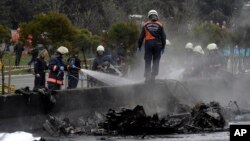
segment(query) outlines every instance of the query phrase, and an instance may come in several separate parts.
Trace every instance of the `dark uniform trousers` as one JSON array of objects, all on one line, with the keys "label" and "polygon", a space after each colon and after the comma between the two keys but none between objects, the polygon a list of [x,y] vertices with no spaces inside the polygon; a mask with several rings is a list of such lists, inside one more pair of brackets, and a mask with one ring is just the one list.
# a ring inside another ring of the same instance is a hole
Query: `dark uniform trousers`
[{"label": "dark uniform trousers", "polygon": [[56,90],[60,90],[61,89],[61,85],[49,82],[47,82],[48,84],[48,89],[52,91]]},{"label": "dark uniform trousers", "polygon": [[73,89],[77,87],[78,83],[79,79],[78,81],[79,77],[79,73],[77,72],[69,72],[68,81],[68,88],[66,89]]},{"label": "dark uniform trousers", "polygon": [[35,83],[34,81],[35,85],[34,88],[44,88],[45,86],[45,78],[46,80],[45,76],[46,77],[45,73],[39,73],[40,77],[35,76]]},{"label": "dark uniform trousers", "polygon": [[[157,41],[153,40],[151,41],[146,41],[145,44],[145,57],[144,55],[145,63],[145,71],[144,76],[147,77],[153,76],[153,77],[157,75],[158,75],[159,71],[159,66],[161,55],[161,51],[162,47],[161,44],[157,43]],[[151,63],[153,59],[153,64],[151,68]]]}]

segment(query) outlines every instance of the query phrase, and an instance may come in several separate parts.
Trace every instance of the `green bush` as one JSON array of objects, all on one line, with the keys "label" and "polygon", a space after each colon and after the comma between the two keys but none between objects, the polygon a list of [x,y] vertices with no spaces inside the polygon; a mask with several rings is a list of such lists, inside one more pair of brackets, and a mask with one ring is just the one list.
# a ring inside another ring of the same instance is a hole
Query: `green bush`
[{"label": "green bush", "polygon": [[[21,40],[25,41],[28,35],[28,34],[32,34],[33,38],[33,44],[42,43],[51,43],[52,45],[56,45],[59,43],[66,41],[72,41],[75,37],[76,33],[77,33],[70,20],[64,15],[59,13],[53,12],[49,12],[45,14],[44,13],[34,16],[33,20],[27,23],[22,24],[21,27]],[[46,32],[48,33],[47,37],[49,38],[45,40],[44,40],[41,35],[45,32]]]},{"label": "green bush", "polygon": [[[51,44],[54,48],[55,49],[59,46],[63,45],[69,48],[70,52],[74,53],[79,52],[82,48],[86,48],[86,50],[91,50],[94,46],[96,47],[99,41],[99,37],[97,36],[93,36],[88,30],[84,29],[79,29],[73,26],[70,20],[64,15],[59,13],[53,12],[49,12],[45,14],[41,14],[34,16],[34,19],[27,23],[23,23],[21,26],[21,40],[25,42],[27,38],[28,34],[32,34],[33,38],[33,45],[35,45],[39,43],[46,44]],[[41,35],[45,32],[48,32],[47,37],[49,38],[44,39]]]}]

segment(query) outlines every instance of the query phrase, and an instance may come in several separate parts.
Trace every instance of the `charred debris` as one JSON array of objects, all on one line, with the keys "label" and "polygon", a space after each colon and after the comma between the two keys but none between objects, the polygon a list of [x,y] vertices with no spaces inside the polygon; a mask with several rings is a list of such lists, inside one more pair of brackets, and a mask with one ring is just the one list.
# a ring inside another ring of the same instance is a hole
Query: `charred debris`
[{"label": "charred debris", "polygon": [[[207,104],[203,103],[198,103],[192,108],[186,108],[184,113],[178,113],[167,116],[161,119],[157,113],[151,116],[147,115],[143,107],[143,106],[138,105],[133,109],[129,109],[123,108],[118,111],[112,110],[114,109],[109,109],[105,116],[99,113],[95,113],[95,117],[86,119],[79,118],[77,122],[72,122],[67,118],[60,118],[51,116],[47,119],[43,125],[44,129],[52,136],[63,136],[72,134],[76,134],[101,135],[159,135],[189,133],[197,133],[212,132],[227,131],[226,124],[226,118],[222,115],[231,115],[229,116],[239,114],[233,110],[229,110],[221,107],[219,103],[215,102],[211,102]],[[183,112],[183,108],[181,111]]]},{"label": "charred debris", "polygon": [[[134,109],[122,108],[117,111],[113,109],[109,109],[106,114],[103,114],[95,112],[94,116],[86,118],[80,118],[76,121],[70,121],[71,119],[67,118],[63,118],[49,115],[46,121],[44,122],[43,127],[51,136],[63,136],[79,134],[98,135],[152,135],[184,133],[193,133],[210,132],[223,131],[228,130],[226,127],[228,121],[232,121],[236,117],[239,119],[243,118],[247,118],[248,115],[242,116],[246,113],[250,113],[249,111],[241,111],[236,101],[230,101],[229,107],[222,107],[218,102],[202,103],[197,103],[194,107],[190,107],[187,105],[180,104],[175,106],[177,107],[174,114],[168,115],[162,118],[157,113],[151,116],[147,115],[145,111],[143,106],[137,105]],[[27,86],[26,88],[18,89],[15,94],[20,94],[24,96],[28,104],[30,103],[30,99],[32,95],[36,94],[40,94],[45,104],[44,105],[45,111],[47,114],[56,102],[53,92],[51,92],[46,89],[39,89],[31,91]]]}]

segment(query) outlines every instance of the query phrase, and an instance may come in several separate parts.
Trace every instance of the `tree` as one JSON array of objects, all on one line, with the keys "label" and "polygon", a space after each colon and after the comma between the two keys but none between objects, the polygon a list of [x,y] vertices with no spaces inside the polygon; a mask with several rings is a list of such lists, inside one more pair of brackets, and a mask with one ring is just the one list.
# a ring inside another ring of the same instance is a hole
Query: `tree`
[{"label": "tree", "polygon": [[72,41],[77,33],[71,22],[65,15],[55,12],[49,12],[45,14],[44,13],[37,15],[29,22],[21,25],[21,40],[25,41],[28,35],[32,33],[33,39],[33,43],[35,44],[44,42],[44,36],[42,36],[43,33],[47,33],[46,35],[47,39],[49,39],[54,46],[65,41]]},{"label": "tree", "polygon": [[92,35],[88,30],[84,29],[80,29],[79,28],[78,33],[76,37],[73,42],[74,46],[77,47],[78,47],[78,51],[80,51],[79,49],[83,50],[86,53],[87,52],[91,54],[91,53],[95,52],[95,50],[99,43],[99,36]]},{"label": "tree", "polygon": [[136,42],[138,38],[139,31],[137,25],[135,23],[131,22],[123,22],[121,23],[117,23],[112,25],[110,29],[108,31],[106,37],[107,44],[111,46],[111,47],[115,47],[120,45],[120,43],[123,43],[125,46],[127,50],[133,50]]}]

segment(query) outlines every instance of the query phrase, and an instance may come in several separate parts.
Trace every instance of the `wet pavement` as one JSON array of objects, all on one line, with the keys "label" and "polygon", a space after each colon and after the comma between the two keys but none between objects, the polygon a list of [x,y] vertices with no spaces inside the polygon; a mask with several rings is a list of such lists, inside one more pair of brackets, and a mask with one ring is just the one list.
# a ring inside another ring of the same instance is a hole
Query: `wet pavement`
[{"label": "wet pavement", "polygon": [[124,137],[120,136],[113,137],[103,136],[74,136],[70,137],[52,138],[50,137],[46,138],[45,136],[46,141],[98,141],[102,140],[111,141],[141,141],[139,140],[148,141],[229,141],[229,132],[217,132],[215,133],[211,133],[193,134],[186,134],[170,135],[152,136],[144,136],[146,137],[140,136],[128,136]]}]

